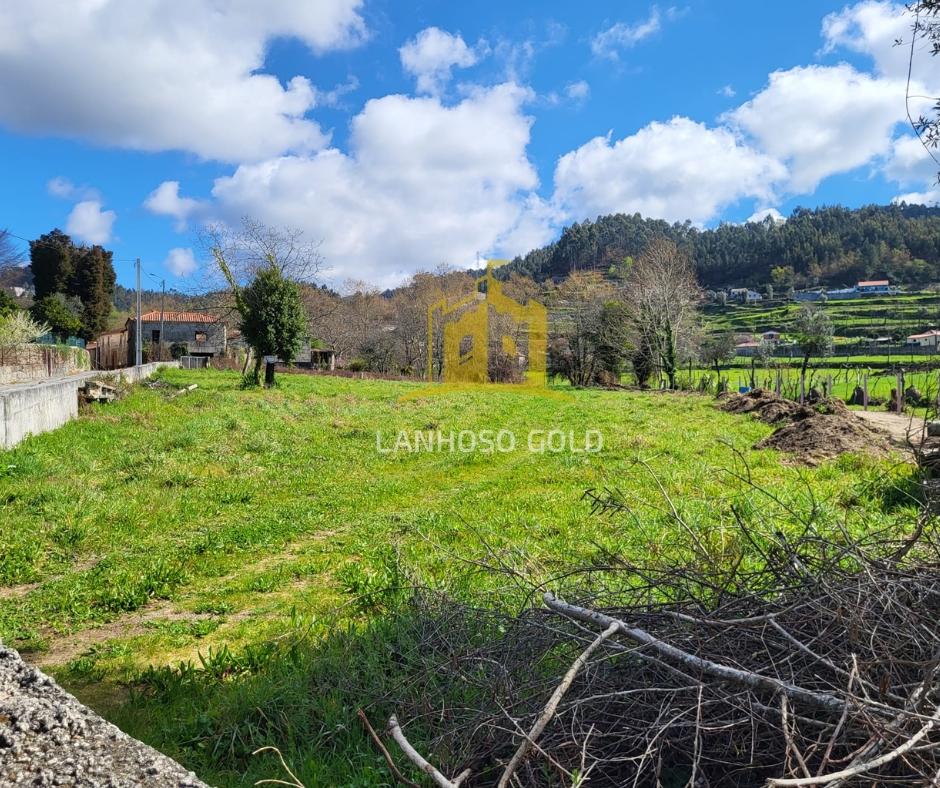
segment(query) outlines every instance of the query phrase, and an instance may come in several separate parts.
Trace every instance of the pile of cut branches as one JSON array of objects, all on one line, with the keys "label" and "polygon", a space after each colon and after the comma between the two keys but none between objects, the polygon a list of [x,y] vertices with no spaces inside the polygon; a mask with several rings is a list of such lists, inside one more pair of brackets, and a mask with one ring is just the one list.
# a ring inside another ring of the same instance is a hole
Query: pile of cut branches
[{"label": "pile of cut branches", "polygon": [[[407,680],[411,690],[379,700],[396,713],[385,730],[400,746],[384,745],[380,733],[370,731],[394,771],[410,759],[437,785],[747,786],[940,785],[940,544],[934,516],[926,509],[907,534],[823,535],[810,528],[800,536],[755,544],[762,561],[743,565],[716,585],[713,572],[691,566],[651,566],[622,561],[565,588],[565,600],[542,587],[540,603],[512,616],[476,609],[424,593],[413,600],[411,614],[428,671]],[[410,742],[424,742],[423,756]]]}]

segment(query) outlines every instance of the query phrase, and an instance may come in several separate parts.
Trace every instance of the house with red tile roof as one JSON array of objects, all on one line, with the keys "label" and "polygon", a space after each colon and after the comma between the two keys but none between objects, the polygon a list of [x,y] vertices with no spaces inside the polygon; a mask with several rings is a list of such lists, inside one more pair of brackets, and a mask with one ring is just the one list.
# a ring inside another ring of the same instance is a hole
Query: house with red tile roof
[{"label": "house with red tile roof", "polygon": [[[141,327],[142,345],[145,355],[150,358],[169,358],[171,354],[211,358],[223,355],[227,347],[227,328],[225,322],[215,315],[197,312],[155,310],[141,314]],[[97,361],[98,368],[109,369],[135,365],[136,320],[132,317],[127,320],[123,328],[103,334],[98,339],[99,357]]]}]

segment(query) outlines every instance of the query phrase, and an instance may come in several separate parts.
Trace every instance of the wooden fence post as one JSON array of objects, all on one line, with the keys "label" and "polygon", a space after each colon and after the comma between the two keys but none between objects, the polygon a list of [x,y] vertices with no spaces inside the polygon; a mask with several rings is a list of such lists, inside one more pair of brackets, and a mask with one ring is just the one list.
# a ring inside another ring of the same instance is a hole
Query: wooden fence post
[{"label": "wooden fence post", "polygon": [[868,381],[869,377],[866,372],[863,376],[863,408],[866,412],[868,409],[869,400],[868,387]]}]

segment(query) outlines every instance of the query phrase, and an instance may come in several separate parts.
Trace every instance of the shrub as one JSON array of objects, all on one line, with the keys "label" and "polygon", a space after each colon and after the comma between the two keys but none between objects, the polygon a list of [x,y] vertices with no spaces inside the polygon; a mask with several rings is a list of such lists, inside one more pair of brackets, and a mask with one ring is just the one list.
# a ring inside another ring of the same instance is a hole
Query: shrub
[{"label": "shrub", "polygon": [[12,347],[26,344],[49,332],[50,328],[48,325],[34,321],[29,314],[23,311],[17,311],[0,318],[0,347]]}]

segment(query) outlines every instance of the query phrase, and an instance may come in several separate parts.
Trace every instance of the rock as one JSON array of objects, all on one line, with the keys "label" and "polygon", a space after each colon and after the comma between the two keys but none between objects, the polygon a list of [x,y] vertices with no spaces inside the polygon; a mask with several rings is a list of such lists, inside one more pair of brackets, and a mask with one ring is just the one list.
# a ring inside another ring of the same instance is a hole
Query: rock
[{"label": "rock", "polygon": [[926,425],[927,433],[928,437],[940,437],[940,421],[929,421]]},{"label": "rock", "polygon": [[923,397],[920,391],[915,386],[909,386],[904,393],[906,404],[913,406],[920,406],[923,402]]},{"label": "rock", "polygon": [[63,785],[85,788],[148,786],[155,788],[208,788],[195,775],[171,759],[127,735],[83,705],[40,671],[24,662],[15,651],[0,645],[0,786],[28,785],[39,787]]}]

